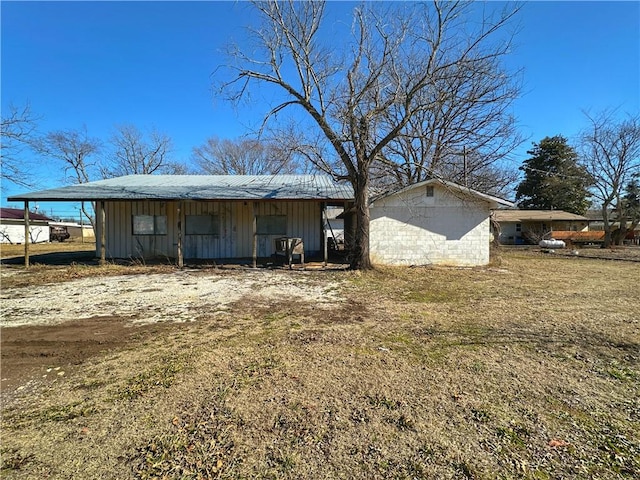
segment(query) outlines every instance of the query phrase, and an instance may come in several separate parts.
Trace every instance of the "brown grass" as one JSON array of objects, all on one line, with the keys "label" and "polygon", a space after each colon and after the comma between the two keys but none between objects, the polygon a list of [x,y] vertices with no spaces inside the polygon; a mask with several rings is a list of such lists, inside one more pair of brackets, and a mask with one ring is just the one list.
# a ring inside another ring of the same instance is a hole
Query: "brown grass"
[{"label": "brown grass", "polygon": [[313,273],[319,278],[343,278],[346,301],[336,311],[317,310],[311,305],[281,301],[266,308],[237,303],[229,314],[178,326],[124,349],[114,350],[67,369],[69,373],[53,383],[32,382],[19,392],[3,394],[2,478],[369,478],[469,478],[478,479],[633,478],[640,469],[640,353],[638,264],[514,253],[505,253],[499,267],[472,269],[426,268],[381,269],[364,273],[351,272]]},{"label": "brown grass", "polygon": [[[71,239],[63,242],[51,242],[32,244],[29,245],[29,249],[30,255],[35,255],[51,253],[85,251],[95,251],[95,242],[91,242],[87,241],[83,242],[77,239]],[[25,245],[21,244],[8,244],[4,243],[0,245],[0,258],[7,258],[24,256]]]}]

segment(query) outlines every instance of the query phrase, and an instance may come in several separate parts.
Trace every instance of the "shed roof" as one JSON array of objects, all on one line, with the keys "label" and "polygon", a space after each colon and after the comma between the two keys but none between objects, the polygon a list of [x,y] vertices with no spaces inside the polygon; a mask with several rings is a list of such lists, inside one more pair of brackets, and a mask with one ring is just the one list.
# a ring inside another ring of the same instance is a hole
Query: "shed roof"
[{"label": "shed roof", "polygon": [[160,200],[346,200],[354,199],[352,187],[346,183],[337,183],[329,175],[137,175],[131,175],[104,180],[11,196],[8,201],[84,201],[107,200],[141,200],[145,199]]},{"label": "shed roof", "polygon": [[497,222],[515,222],[520,223],[530,221],[587,221],[587,217],[559,210],[533,210],[502,209],[494,211],[494,217]]},{"label": "shed roof", "polygon": [[[0,208],[0,218],[4,219],[19,220],[24,220],[24,209],[4,208]],[[29,212],[29,219],[33,221],[50,221],[51,219],[44,215],[32,212]]]}]

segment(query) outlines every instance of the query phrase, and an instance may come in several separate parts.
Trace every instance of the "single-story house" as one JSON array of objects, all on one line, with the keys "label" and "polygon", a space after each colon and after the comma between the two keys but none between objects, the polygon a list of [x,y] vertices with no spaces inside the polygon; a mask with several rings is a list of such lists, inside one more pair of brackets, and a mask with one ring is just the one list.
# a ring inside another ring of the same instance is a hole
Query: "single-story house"
[{"label": "single-story house", "polygon": [[[598,210],[588,210],[585,215],[589,221],[589,231],[604,231],[604,223],[601,210],[597,209]],[[640,224],[635,227],[634,231],[628,231],[626,238],[628,243],[638,245],[640,244]],[[612,231],[618,230],[620,227],[620,222],[618,216],[618,212],[614,210],[609,210],[609,218]],[[630,229],[632,225],[632,219],[627,217],[626,225],[627,229]]]},{"label": "single-story house", "polygon": [[370,250],[373,263],[404,265],[442,264],[467,266],[489,264],[490,244],[490,211],[500,206],[513,206],[510,202],[449,182],[436,179],[430,179],[374,199],[370,204],[371,223],[370,228]]},{"label": "single-story house", "polygon": [[[24,210],[12,208],[0,208],[0,243],[21,244],[25,243],[25,229]],[[29,242],[34,243],[49,242],[50,234],[50,230],[49,225],[50,219],[44,215],[32,212],[29,212]]]},{"label": "single-story house", "polygon": [[[302,240],[305,255],[327,258],[328,229],[327,210],[336,206],[349,213],[353,204],[353,190],[349,184],[336,182],[328,175],[211,176],[204,175],[132,175],[14,196],[9,201],[53,201],[92,201],[96,211],[96,252],[100,259],[154,257],[175,259],[180,266],[188,259],[252,259],[254,265],[261,259],[273,256],[283,237]],[[489,262],[489,209],[511,203],[447,182],[429,180],[372,200],[371,205],[370,251],[374,262],[392,264],[438,264],[481,265]],[[354,224],[353,215],[345,215],[344,231],[347,249]]]},{"label": "single-story house", "polygon": [[498,209],[493,211],[493,221],[499,226],[498,239],[501,245],[511,245],[537,244],[540,239],[553,237],[553,231],[569,231],[580,232],[588,230],[589,222],[585,216],[575,214],[559,210],[530,210],[508,209]]}]

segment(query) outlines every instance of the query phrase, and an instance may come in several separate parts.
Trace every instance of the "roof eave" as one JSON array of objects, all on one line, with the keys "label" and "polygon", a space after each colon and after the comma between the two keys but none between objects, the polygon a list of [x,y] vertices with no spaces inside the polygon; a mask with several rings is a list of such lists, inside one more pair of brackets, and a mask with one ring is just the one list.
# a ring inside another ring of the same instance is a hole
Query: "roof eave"
[{"label": "roof eave", "polygon": [[376,200],[394,195],[397,195],[421,186],[436,185],[440,185],[480,199],[489,203],[490,208],[497,208],[499,205],[509,207],[514,207],[515,204],[507,200],[492,196],[446,180],[440,179],[429,179],[404,187],[398,190],[381,195],[372,201],[372,203]]}]

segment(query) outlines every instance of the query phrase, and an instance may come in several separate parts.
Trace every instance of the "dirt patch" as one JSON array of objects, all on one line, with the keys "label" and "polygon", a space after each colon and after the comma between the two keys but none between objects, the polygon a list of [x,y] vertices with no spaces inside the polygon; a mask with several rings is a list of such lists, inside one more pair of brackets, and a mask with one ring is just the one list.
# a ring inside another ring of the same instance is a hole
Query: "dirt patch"
[{"label": "dirt patch", "polygon": [[2,390],[11,389],[34,378],[49,381],[63,375],[68,366],[80,364],[89,357],[111,349],[123,348],[144,337],[180,323],[216,318],[230,322],[236,321],[237,312],[258,309],[267,312],[277,304],[280,309],[285,302],[296,308],[310,304],[314,310],[334,309],[340,303],[339,282],[332,279],[331,274],[263,270],[247,271],[229,271],[171,270],[164,273],[89,277],[43,285],[3,288],[1,296],[2,304],[1,331],[2,363]]},{"label": "dirt patch", "polygon": [[42,382],[52,382],[68,374],[69,370],[83,363],[86,359],[113,349],[122,348],[134,342],[143,341],[147,336],[156,334],[168,327],[156,325],[133,326],[126,320],[115,317],[102,317],[68,322],[56,325],[23,326],[2,329],[0,343],[2,364],[1,385],[3,391],[25,384],[28,379],[36,379]]},{"label": "dirt patch", "polygon": [[187,322],[214,315],[225,315],[231,303],[245,302],[249,304],[269,305],[273,300],[298,300],[302,302],[313,302],[316,307],[331,307],[338,299],[336,283],[316,274],[312,275],[301,272],[272,271],[266,270],[223,272],[216,271],[206,272],[195,270],[174,270],[169,273],[108,276],[97,278],[91,277],[65,282],[42,285],[35,287],[3,288],[2,295],[3,313],[0,325],[14,327],[26,325],[54,325],[74,319],[88,319],[96,317],[114,317],[125,318],[134,323],[144,324],[162,322]]}]

